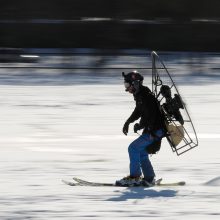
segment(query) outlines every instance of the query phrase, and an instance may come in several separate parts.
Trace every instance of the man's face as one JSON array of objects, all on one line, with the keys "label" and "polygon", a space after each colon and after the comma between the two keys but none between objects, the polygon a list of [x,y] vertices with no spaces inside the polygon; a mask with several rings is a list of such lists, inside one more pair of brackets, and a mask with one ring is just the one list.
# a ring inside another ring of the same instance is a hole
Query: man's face
[{"label": "man's face", "polygon": [[134,93],[134,89],[132,85],[128,88],[128,92],[132,94]]},{"label": "man's face", "polygon": [[128,82],[124,82],[125,90],[125,91],[130,93],[133,94],[134,90],[133,86],[129,83]]}]

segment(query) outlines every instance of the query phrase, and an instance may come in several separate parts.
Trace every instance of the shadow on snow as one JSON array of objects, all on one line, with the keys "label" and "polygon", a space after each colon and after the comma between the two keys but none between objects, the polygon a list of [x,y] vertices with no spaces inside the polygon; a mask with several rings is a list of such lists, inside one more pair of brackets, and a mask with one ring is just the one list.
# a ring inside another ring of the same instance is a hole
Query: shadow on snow
[{"label": "shadow on snow", "polygon": [[149,198],[166,197],[174,197],[176,196],[178,191],[174,190],[168,190],[170,189],[162,190],[158,191],[153,189],[149,189],[138,187],[129,187],[131,188],[127,188],[124,192],[123,190],[121,196],[109,198],[107,201],[125,201],[131,199],[140,199]]}]

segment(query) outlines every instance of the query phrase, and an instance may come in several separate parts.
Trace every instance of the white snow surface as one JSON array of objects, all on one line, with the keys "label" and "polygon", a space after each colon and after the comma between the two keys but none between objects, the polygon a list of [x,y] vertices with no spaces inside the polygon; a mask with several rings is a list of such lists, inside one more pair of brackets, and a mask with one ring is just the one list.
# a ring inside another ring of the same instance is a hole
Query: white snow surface
[{"label": "white snow surface", "polygon": [[[137,137],[132,131],[131,126],[129,136],[124,136],[121,131],[123,124],[134,108],[134,102],[132,96],[124,92],[123,84],[120,78],[106,80],[106,76],[99,75],[98,82],[62,85],[58,83],[41,85],[32,81],[27,83],[2,83],[0,90],[1,115],[0,132],[0,168],[1,172],[0,185],[0,220],[16,219],[53,220],[92,219],[96,220],[113,219],[152,219],[165,220],[188,219],[220,219],[220,113],[220,82],[218,78],[212,76],[203,78],[199,76],[189,76],[176,81],[180,81],[179,88],[186,101],[197,131],[199,139],[199,146],[192,150],[178,157],[171,150],[168,144],[164,139],[160,153],[151,157],[158,179],[162,177],[164,182],[181,181],[186,181],[186,186],[170,187],[137,188],[103,187],[73,187],[62,184],[61,179],[71,180],[73,176],[96,182],[112,182],[127,175],[129,163],[127,149],[130,142]],[[176,67],[176,63],[170,61],[169,65]],[[74,75],[74,80],[80,80],[80,76]],[[146,77],[146,81],[151,78]]]}]

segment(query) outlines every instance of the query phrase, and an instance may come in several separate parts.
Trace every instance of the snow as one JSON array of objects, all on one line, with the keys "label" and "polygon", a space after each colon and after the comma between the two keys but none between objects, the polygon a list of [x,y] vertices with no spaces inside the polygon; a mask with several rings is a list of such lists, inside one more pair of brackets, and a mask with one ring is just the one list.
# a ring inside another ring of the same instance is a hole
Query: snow
[{"label": "snow", "polygon": [[[220,219],[220,195],[219,191],[220,183],[220,150],[219,146],[220,136],[220,117],[219,112],[220,102],[220,82],[218,76],[198,75],[190,76],[186,74],[193,70],[197,70],[198,62],[196,68],[185,71],[181,66],[181,76],[177,78],[179,88],[185,99],[196,127],[199,139],[199,146],[179,157],[174,154],[165,140],[159,153],[151,158],[158,178],[163,178],[164,182],[181,181],[186,181],[186,186],[170,187],[157,187],[148,189],[140,188],[100,187],[72,187],[62,184],[61,179],[71,180],[73,176],[97,182],[112,182],[128,174],[128,163],[127,146],[137,136],[132,133],[132,126],[128,136],[124,136],[121,131],[124,122],[130,114],[134,106],[132,96],[124,92],[120,74],[116,73],[111,76],[103,74],[93,75],[92,80],[88,74],[68,76],[68,83],[65,83],[66,76],[57,74],[54,76],[49,73],[43,74],[39,72],[36,77],[32,72],[19,75],[10,72],[4,73],[5,69],[1,69],[0,108],[1,121],[0,126],[0,168],[1,172],[0,185],[0,219],[5,220],[14,219],[58,220],[78,219],[82,220],[91,219],[101,220],[106,219],[161,219],[165,220],[188,219]],[[165,60],[170,68],[178,68],[178,56],[173,59],[172,54],[167,54]],[[216,71],[211,67],[218,65],[219,56],[213,55],[215,59],[211,59],[209,72]],[[183,63],[180,65],[189,67],[184,63],[185,57],[180,56]],[[145,81],[149,83],[150,78],[146,76]],[[120,57],[116,61],[120,65]],[[140,66],[145,61],[139,61]],[[132,60],[128,64],[136,63]],[[208,65],[202,62],[201,66]]]}]

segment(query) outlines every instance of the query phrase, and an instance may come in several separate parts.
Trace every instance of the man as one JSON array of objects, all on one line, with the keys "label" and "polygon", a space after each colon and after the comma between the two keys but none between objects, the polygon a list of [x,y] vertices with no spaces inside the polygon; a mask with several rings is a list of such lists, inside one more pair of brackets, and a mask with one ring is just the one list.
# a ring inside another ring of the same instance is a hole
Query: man
[{"label": "man", "polygon": [[[143,129],[143,133],[135,140],[129,145],[128,150],[130,161],[130,175],[120,180],[116,181],[116,185],[121,186],[125,186],[144,185],[149,186],[154,184],[155,179],[155,175],[154,170],[148,156],[149,153],[154,153],[160,149],[161,140],[164,135],[164,122],[157,99],[154,96],[148,87],[142,85],[144,79],[142,75],[136,71],[134,71],[127,74],[122,73],[124,79],[125,91],[133,94],[136,105],[135,109],[131,115],[124,124],[123,131],[124,134],[127,135],[129,128],[129,124],[139,119],[141,120],[134,125],[134,132],[137,133],[137,131]],[[141,177],[143,172],[144,178]]]}]

